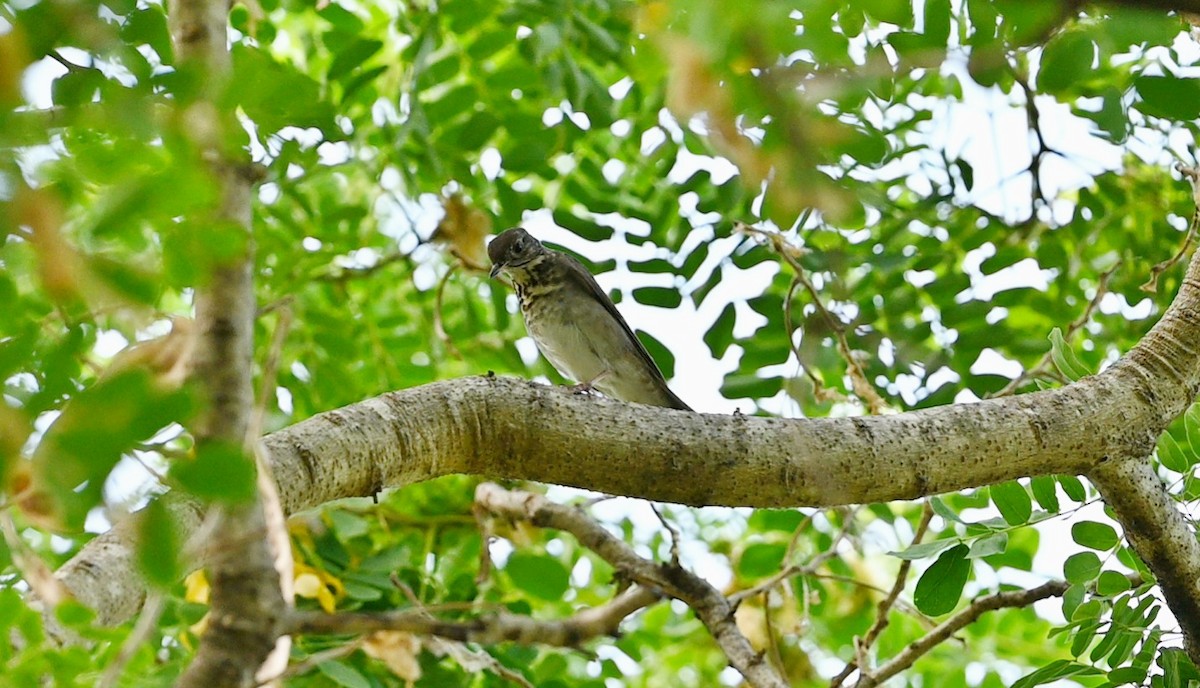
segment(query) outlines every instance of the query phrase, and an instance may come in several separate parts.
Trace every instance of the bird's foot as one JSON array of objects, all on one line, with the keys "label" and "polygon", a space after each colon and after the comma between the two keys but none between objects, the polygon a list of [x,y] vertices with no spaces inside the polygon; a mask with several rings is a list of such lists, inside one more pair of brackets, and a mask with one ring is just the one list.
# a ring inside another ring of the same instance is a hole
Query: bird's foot
[{"label": "bird's foot", "polygon": [[589,380],[578,383],[569,387],[570,391],[575,394],[582,394],[591,395],[595,393],[595,384],[608,375],[610,371],[604,370]]},{"label": "bird's foot", "polygon": [[588,382],[574,384],[568,387],[568,390],[574,394],[581,395],[592,395],[595,391],[592,383]]}]

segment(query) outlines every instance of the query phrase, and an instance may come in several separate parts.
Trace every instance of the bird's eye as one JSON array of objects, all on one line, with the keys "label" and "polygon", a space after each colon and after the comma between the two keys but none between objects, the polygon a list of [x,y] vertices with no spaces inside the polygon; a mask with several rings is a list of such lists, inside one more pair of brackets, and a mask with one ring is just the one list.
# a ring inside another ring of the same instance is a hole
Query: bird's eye
[{"label": "bird's eye", "polygon": [[513,248],[514,252],[519,253],[523,252],[525,247],[525,243],[523,239],[519,239],[514,243]]}]

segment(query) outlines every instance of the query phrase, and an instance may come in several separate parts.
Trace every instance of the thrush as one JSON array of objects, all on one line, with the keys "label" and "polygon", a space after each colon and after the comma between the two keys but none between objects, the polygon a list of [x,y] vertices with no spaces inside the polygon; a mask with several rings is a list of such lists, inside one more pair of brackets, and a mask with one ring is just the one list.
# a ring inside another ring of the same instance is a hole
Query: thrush
[{"label": "thrush", "polygon": [[660,370],[607,295],[584,266],[572,256],[547,248],[523,229],[518,227],[504,231],[489,244],[488,253],[493,265],[490,275],[506,274],[513,282],[526,328],[539,350],[561,375],[579,383],[576,387],[582,390],[596,389],[608,396],[621,400],[685,410],[692,410],[669,389]]}]

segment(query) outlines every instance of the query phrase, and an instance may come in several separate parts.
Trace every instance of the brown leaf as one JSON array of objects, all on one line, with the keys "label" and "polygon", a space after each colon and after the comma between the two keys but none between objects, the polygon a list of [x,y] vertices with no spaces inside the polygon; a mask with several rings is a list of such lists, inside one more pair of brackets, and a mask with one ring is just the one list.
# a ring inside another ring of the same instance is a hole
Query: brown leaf
[{"label": "brown leaf", "polygon": [[487,271],[488,262],[484,239],[492,233],[492,221],[488,214],[467,202],[461,194],[454,193],[444,199],[443,204],[445,215],[437,227],[432,237],[432,241],[446,246],[467,268],[478,271]]},{"label": "brown leaf", "polygon": [[181,316],[172,316],[171,321],[172,329],[166,335],[134,344],[118,353],[100,377],[101,381],[136,367],[144,367],[150,372],[155,383],[164,391],[178,389],[191,373],[196,344],[194,320]]},{"label": "brown leaf", "polygon": [[421,648],[421,640],[411,633],[396,631],[376,631],[365,639],[362,650],[368,655],[384,662],[395,675],[407,681],[416,681],[422,676],[418,658]]}]

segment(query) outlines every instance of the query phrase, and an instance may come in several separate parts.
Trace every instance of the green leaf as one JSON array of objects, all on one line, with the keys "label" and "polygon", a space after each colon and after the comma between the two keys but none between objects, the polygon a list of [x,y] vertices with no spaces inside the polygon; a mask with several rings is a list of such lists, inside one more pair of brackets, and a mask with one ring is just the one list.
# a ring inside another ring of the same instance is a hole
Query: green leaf
[{"label": "green leaf", "polygon": [[332,81],[338,79],[354,70],[376,53],[384,46],[381,40],[359,39],[350,44],[335,55],[327,74],[327,78]]},{"label": "green leaf", "polygon": [[137,559],[140,569],[149,582],[162,588],[168,588],[176,584],[182,576],[181,555],[183,544],[180,539],[171,515],[159,497],[152,500],[149,505],[137,515],[138,521]]},{"label": "green leaf", "polygon": [[159,389],[149,373],[141,368],[135,368],[108,376],[76,395],[46,432],[34,456],[34,474],[38,484],[46,488],[46,496],[57,503],[49,508],[61,519],[63,527],[74,530],[81,527],[88,511],[100,502],[104,481],[123,454],[131,450],[138,442],[148,439],[169,423],[184,420],[192,408],[191,399],[186,392],[165,392]]},{"label": "green leaf", "polygon": [[369,522],[360,516],[343,509],[331,508],[325,512],[339,540],[344,542],[367,534],[370,528]]},{"label": "green leaf", "polygon": [[1093,552],[1081,552],[1070,556],[1064,563],[1064,575],[1067,581],[1074,584],[1083,584],[1094,580],[1098,575],[1101,569],[1101,563],[1099,557]]},{"label": "green leaf", "polygon": [[569,572],[559,560],[551,556],[517,552],[510,556],[504,568],[514,584],[519,588],[535,596],[546,600],[557,601],[562,599],[569,587]]},{"label": "green leaf", "polygon": [[1014,526],[1026,524],[1032,514],[1032,501],[1024,486],[1014,480],[1004,483],[990,486],[989,490],[991,498],[1007,523]]},{"label": "green leaf", "polygon": [[1059,475],[1057,479],[1065,494],[1074,501],[1080,503],[1086,501],[1086,491],[1081,481],[1076,476],[1064,475]]},{"label": "green leaf", "polygon": [[327,138],[340,138],[341,134],[334,121],[334,110],[328,100],[320,97],[320,90],[316,81],[292,67],[277,62],[263,51],[237,43],[231,48],[235,72],[239,77],[230,81],[227,98],[242,109],[264,132],[274,132],[286,126],[313,127],[320,128]]},{"label": "green leaf", "polygon": [[788,548],[782,543],[755,543],[746,547],[737,561],[737,570],[740,575],[749,578],[756,578],[768,576],[779,571]]},{"label": "green leaf", "polygon": [[861,5],[868,16],[880,22],[891,23],[901,27],[910,27],[913,21],[912,4],[909,0],[863,0]]},{"label": "green leaf", "polygon": [[1060,507],[1057,495],[1057,484],[1055,480],[1052,476],[1036,476],[1031,479],[1030,485],[1033,495],[1039,506],[1048,512],[1053,513],[1058,513]]},{"label": "green leaf", "polygon": [[211,443],[197,446],[196,458],[176,460],[172,465],[170,475],[180,486],[198,497],[206,500],[233,503],[242,503],[250,501],[256,493],[255,475],[256,470],[251,459],[245,455],[239,446],[221,443]]},{"label": "green leaf", "polygon": [[95,621],[96,611],[80,602],[73,599],[64,599],[54,607],[54,617],[66,627],[78,630],[84,630]]},{"label": "green leaf", "polygon": [[947,613],[954,609],[960,598],[971,569],[970,561],[966,557],[968,549],[965,545],[959,544],[943,553],[922,575],[917,583],[914,595],[914,602],[918,609],[931,616],[935,616]]},{"label": "green leaf", "polygon": [[1063,679],[1073,677],[1093,676],[1102,673],[1097,669],[1091,666],[1067,660],[1055,660],[1049,664],[1023,677],[1012,684],[1012,688],[1028,688],[1054,682]]},{"label": "green leaf", "polygon": [[335,685],[347,688],[372,688],[372,683],[361,673],[356,669],[339,660],[332,660],[319,663],[316,667],[320,672],[333,681]]},{"label": "green leaf", "polygon": [[929,499],[931,507],[935,514],[940,516],[950,522],[964,523],[963,519],[959,515],[959,514],[946,504],[942,498],[936,496]]},{"label": "green leaf", "polygon": [[1181,121],[1193,120],[1200,116],[1200,84],[1194,79],[1171,76],[1157,76],[1141,75],[1134,80],[1134,85],[1142,100],[1138,107],[1150,115]]},{"label": "green leaf", "polygon": [[1164,433],[1159,437],[1158,448],[1158,457],[1163,466],[1171,470],[1181,473],[1187,471],[1192,462],[1187,457],[1185,452],[1169,431]]},{"label": "green leaf", "polygon": [[1039,88],[1049,93],[1060,93],[1080,83],[1091,73],[1095,52],[1095,46],[1091,39],[1081,31],[1065,31],[1052,38],[1043,51],[1037,78]]},{"label": "green leaf", "polygon": [[1127,576],[1115,571],[1105,570],[1099,576],[1097,582],[1097,591],[1100,595],[1109,596],[1114,596],[1127,591],[1132,587]]},{"label": "green leaf", "polygon": [[92,68],[78,68],[70,71],[54,80],[51,87],[51,94],[54,104],[65,107],[73,107],[92,102],[97,96],[98,92],[105,83],[106,79],[100,70]]},{"label": "green leaf", "polygon": [[651,357],[659,367],[665,378],[670,379],[674,377],[675,373],[675,356],[670,350],[658,340],[642,330],[636,330],[635,335],[647,350]]},{"label": "green leaf", "polygon": [[1147,669],[1134,667],[1119,667],[1108,672],[1107,679],[1111,685],[1116,686],[1131,684],[1141,684],[1146,680],[1148,673]]},{"label": "green leaf", "polygon": [[1051,343],[1051,355],[1056,366],[1063,375],[1072,381],[1077,380],[1089,374],[1088,368],[1080,362],[1071,348],[1065,341],[1061,330],[1055,326],[1049,336]]},{"label": "green leaf", "polygon": [[1158,665],[1165,671],[1163,676],[1165,688],[1192,688],[1192,681],[1200,681],[1200,672],[1187,656],[1183,650],[1176,648],[1164,648],[1158,658]]},{"label": "green leaf", "polygon": [[678,307],[682,301],[682,297],[678,289],[667,287],[642,287],[633,290],[632,295],[637,302],[647,305],[656,306],[673,309]]},{"label": "green leaf", "polygon": [[752,529],[758,531],[775,531],[793,533],[805,520],[805,514],[801,511],[794,509],[776,509],[762,508],[753,510],[748,520],[748,526]]},{"label": "green leaf", "polygon": [[967,557],[969,559],[981,558],[995,555],[1005,551],[1008,544],[1008,533],[1002,531],[989,534],[972,542]]},{"label": "green leaf", "polygon": [[949,538],[913,545],[902,551],[894,551],[887,553],[891,556],[907,560],[916,560],[931,557],[937,555],[953,546],[960,544],[958,540],[953,538]]},{"label": "green leaf", "polygon": [[720,392],[726,399],[751,398],[766,398],[771,397],[778,393],[782,387],[782,377],[768,377],[764,378],[753,375],[728,375],[724,380]]},{"label": "green leaf", "polygon": [[1119,538],[1114,528],[1108,524],[1090,521],[1081,521],[1073,524],[1071,530],[1072,537],[1076,543],[1088,548],[1102,551],[1114,548],[1119,542]]},{"label": "green leaf", "polygon": [[731,303],[726,305],[704,336],[704,342],[709,348],[714,358],[722,358],[733,340],[733,332],[736,312],[734,307]]}]

